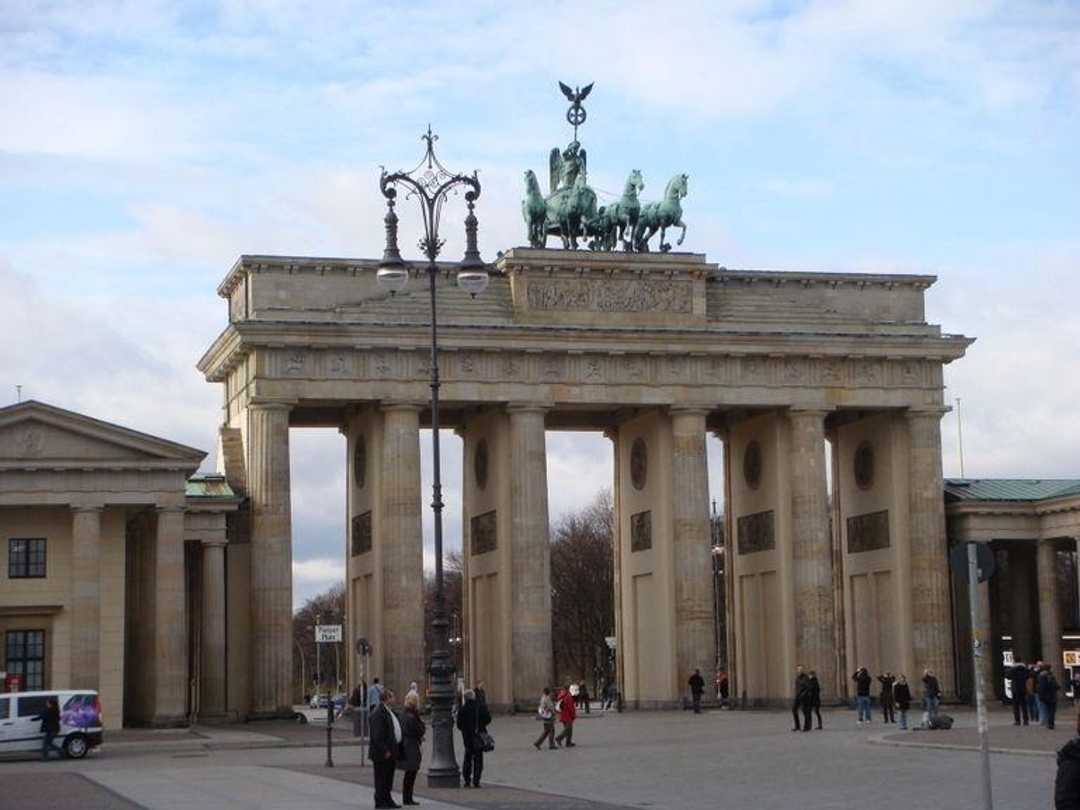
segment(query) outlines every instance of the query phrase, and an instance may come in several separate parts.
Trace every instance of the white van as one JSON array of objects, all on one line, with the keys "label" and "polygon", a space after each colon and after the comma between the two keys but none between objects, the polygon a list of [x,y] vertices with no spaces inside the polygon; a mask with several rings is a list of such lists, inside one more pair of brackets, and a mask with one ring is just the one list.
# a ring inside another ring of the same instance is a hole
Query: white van
[{"label": "white van", "polygon": [[92,690],[53,690],[48,691],[0,693],[0,753],[23,752],[40,752],[44,733],[40,731],[40,715],[44,712],[46,699],[56,697],[60,707],[61,727],[54,742],[67,757],[78,759],[84,757],[89,750],[102,744],[103,738],[101,702],[98,693]]}]

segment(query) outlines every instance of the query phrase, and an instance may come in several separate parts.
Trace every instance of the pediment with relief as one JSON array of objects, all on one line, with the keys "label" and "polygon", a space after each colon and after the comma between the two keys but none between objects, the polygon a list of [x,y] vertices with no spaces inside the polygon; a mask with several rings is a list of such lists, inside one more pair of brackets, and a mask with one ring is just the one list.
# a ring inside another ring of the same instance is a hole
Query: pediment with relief
[{"label": "pediment with relief", "polygon": [[202,451],[38,402],[31,401],[0,409],[0,467],[47,467],[54,469],[70,466],[82,468],[105,467],[133,467],[174,468],[195,470],[206,455]]}]

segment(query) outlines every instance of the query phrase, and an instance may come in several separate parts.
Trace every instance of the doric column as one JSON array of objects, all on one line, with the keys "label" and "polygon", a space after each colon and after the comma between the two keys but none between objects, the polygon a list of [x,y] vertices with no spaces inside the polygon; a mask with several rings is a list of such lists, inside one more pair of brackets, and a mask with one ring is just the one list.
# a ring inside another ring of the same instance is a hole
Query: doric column
[{"label": "doric column", "polygon": [[100,689],[100,595],[101,585],[100,558],[102,506],[74,506],[72,516],[71,614],[71,687]]},{"label": "doric column", "polygon": [[248,408],[248,474],[251,522],[250,565],[251,647],[250,664],[251,680],[250,717],[291,716],[292,628],[292,576],[289,432],[289,405],[282,403],[253,402]]},{"label": "doric column", "polygon": [[713,594],[707,460],[705,442],[705,410],[671,409],[673,461],[674,527],[673,538],[677,680],[680,690],[696,667],[707,672],[716,665],[716,633]]},{"label": "doric column", "polygon": [[200,714],[209,717],[225,715],[226,700],[225,696],[226,650],[225,613],[225,552],[226,540],[218,538],[202,541],[201,682],[201,701]]},{"label": "doric column", "polygon": [[613,548],[613,580],[616,648],[611,653],[614,663],[616,686],[620,693],[625,695],[626,684],[623,652],[625,645],[624,641],[627,625],[623,613],[623,597],[622,584],[624,576],[623,572],[622,533],[622,518],[619,452],[619,427],[611,427],[604,431],[604,436],[611,441],[613,464],[612,476],[613,502],[612,540]]},{"label": "doric column", "polygon": [[157,514],[157,527],[154,562],[155,592],[153,618],[154,647],[153,724],[169,726],[186,723],[188,686],[185,592],[186,584],[183,541],[184,513],[183,507],[159,507]]},{"label": "doric column", "polygon": [[791,432],[790,480],[793,533],[793,577],[795,592],[796,660],[808,669],[816,670],[825,695],[830,698],[836,679],[836,641],[831,537],[829,522],[825,454],[824,421],[828,411],[792,409],[788,415]]},{"label": "doric column", "polygon": [[419,425],[420,404],[383,405],[383,438],[380,465],[381,503],[379,526],[381,537],[377,539],[381,573],[381,595],[383,660],[383,682],[403,691],[411,680],[422,681],[425,672],[424,649],[424,617],[422,600],[417,597],[423,590],[423,549]]},{"label": "doric column", "polygon": [[550,681],[553,674],[552,649],[550,565],[550,539],[546,466],[545,409],[538,407],[513,407],[508,407],[511,474],[510,498],[511,518],[511,590],[515,604],[511,632],[512,658],[512,701],[526,706]]},{"label": "doric column", "polygon": [[1044,663],[1051,665],[1056,678],[1061,682],[1063,675],[1062,667],[1061,630],[1058,609],[1058,601],[1056,548],[1053,540],[1040,540],[1038,544],[1037,559],[1038,599],[1040,628],[1041,656]]},{"label": "doric column", "polygon": [[917,678],[926,669],[931,669],[938,677],[943,693],[948,696],[955,695],[954,653],[951,634],[949,572],[945,525],[940,432],[940,419],[946,410],[942,408],[907,411],[909,458],[909,513],[911,580],[911,624]]}]

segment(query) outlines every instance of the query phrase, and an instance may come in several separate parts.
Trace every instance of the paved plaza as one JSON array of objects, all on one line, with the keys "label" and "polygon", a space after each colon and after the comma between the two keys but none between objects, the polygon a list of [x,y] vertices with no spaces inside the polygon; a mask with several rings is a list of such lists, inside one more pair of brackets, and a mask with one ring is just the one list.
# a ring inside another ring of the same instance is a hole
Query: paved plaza
[{"label": "paved plaza", "polygon": [[[856,724],[853,710],[826,711],[824,731],[793,733],[788,712],[705,711],[700,717],[684,711],[582,714],[574,730],[578,748],[536,751],[531,744],[541,729],[531,717],[496,717],[492,727],[498,746],[487,758],[482,789],[427,789],[421,774],[416,797],[427,808],[602,810],[606,808],[751,808],[755,810],[857,808],[884,810],[982,808],[980,759],[974,713],[954,710],[958,725],[950,731],[897,731],[894,726]],[[333,768],[326,767],[325,726],[270,723],[233,727],[151,731],[127,730],[110,733],[106,746],[85,760],[40,762],[29,758],[0,760],[0,807],[11,810],[49,807],[58,810],[159,810],[255,808],[262,810],[334,810],[372,807],[371,770],[344,720],[333,730]],[[1015,808],[1050,807],[1055,766],[1054,751],[1073,734],[1072,711],[1063,706],[1062,721],[1054,732],[1037,727],[1014,728],[1010,714],[998,709],[991,714],[990,741],[995,806]]]}]

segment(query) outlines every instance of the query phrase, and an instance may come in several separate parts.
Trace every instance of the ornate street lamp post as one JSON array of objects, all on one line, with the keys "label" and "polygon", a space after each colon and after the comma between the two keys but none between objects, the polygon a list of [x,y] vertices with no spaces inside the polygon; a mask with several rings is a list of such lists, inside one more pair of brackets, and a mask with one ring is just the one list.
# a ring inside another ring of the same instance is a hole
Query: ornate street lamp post
[{"label": "ornate street lamp post", "polygon": [[418,244],[427,261],[426,271],[430,296],[430,368],[433,489],[432,507],[434,524],[435,586],[433,620],[434,648],[429,666],[433,748],[428,770],[428,786],[433,787],[458,787],[460,773],[454,753],[452,709],[454,698],[453,677],[455,670],[448,646],[448,622],[443,586],[442,511],[439,408],[439,382],[436,289],[439,268],[436,260],[444,243],[438,234],[442,208],[451,192],[463,187],[468,214],[465,220],[466,249],[464,258],[457,267],[457,283],[461,289],[473,296],[483,291],[488,282],[488,273],[477,248],[477,222],[473,207],[482,190],[475,172],[471,176],[451,173],[434,156],[434,143],[437,139],[429,127],[425,135],[426,153],[420,164],[410,172],[381,173],[380,187],[389,207],[385,217],[386,245],[377,275],[379,286],[393,294],[402,291],[407,284],[409,271],[397,248],[397,217],[394,208],[399,186],[407,189],[406,198],[413,197],[419,202],[423,217],[423,235]]}]

